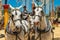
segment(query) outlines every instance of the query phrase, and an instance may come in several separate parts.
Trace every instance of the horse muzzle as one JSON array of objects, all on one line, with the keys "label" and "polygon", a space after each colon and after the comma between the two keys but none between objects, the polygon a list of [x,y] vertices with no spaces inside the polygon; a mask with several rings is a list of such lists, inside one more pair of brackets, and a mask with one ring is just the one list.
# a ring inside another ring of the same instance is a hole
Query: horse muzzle
[{"label": "horse muzzle", "polygon": [[12,31],[15,32],[20,32],[21,30],[21,28],[17,27]]},{"label": "horse muzzle", "polygon": [[39,25],[39,22],[34,22],[35,25]]}]

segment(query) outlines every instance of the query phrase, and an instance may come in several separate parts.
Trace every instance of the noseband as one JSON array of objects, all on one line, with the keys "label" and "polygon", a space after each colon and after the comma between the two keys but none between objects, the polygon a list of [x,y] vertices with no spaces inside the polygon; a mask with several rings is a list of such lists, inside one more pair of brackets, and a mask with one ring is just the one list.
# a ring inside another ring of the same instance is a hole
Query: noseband
[{"label": "noseband", "polygon": [[[42,30],[37,27],[37,31],[43,33],[49,32],[48,31],[52,28],[49,26],[49,22],[47,22],[47,26],[48,25],[44,30]],[[36,16],[38,16],[41,22],[42,18],[41,20],[42,16],[36,15],[34,17],[34,20]],[[47,19],[46,18],[46,20],[47,20]]]},{"label": "noseband", "polygon": [[[6,28],[6,32],[11,35],[15,35],[16,36],[16,40],[17,40],[17,38],[20,40],[22,39],[20,38],[19,38],[18,34],[21,32],[22,28],[23,27],[20,27],[20,31],[16,32],[14,32],[10,30],[9,29],[9,22],[8,25]],[[13,21],[12,19],[13,23],[18,20],[21,20],[19,19]]]},{"label": "noseband", "polygon": [[47,23],[47,27],[43,30],[42,30],[38,28],[37,27],[38,32],[39,32],[43,33],[41,34],[49,32],[51,28],[51,27],[48,20],[46,18]]},{"label": "noseband", "polygon": [[39,17],[39,21],[40,20],[38,23],[41,21],[42,16],[36,15],[34,15],[34,20],[35,18],[35,17]]},{"label": "noseband", "polygon": [[[20,27],[20,31],[16,32],[18,31],[12,32],[14,31],[9,30],[9,22],[8,25],[6,28],[6,32],[11,35],[15,35],[16,36],[16,40],[17,40],[17,38],[20,40],[21,40],[18,35],[22,30],[22,27]],[[19,20],[21,23],[21,19],[19,19],[13,20],[13,17],[11,17],[11,19],[13,23],[14,26],[15,24],[15,22]],[[15,11],[16,15],[18,14],[16,13]]]},{"label": "noseband", "polygon": [[35,14],[35,18],[36,16],[40,17],[42,16],[36,15]]}]

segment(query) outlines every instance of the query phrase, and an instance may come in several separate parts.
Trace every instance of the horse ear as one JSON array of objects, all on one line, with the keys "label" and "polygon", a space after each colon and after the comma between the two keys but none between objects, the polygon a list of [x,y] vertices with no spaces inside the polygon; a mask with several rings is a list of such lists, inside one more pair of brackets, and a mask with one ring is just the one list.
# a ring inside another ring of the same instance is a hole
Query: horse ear
[{"label": "horse ear", "polygon": [[38,5],[33,1],[35,0],[31,0],[34,2],[32,2],[33,6],[37,7]]},{"label": "horse ear", "polygon": [[9,4],[9,5],[11,9],[15,9],[16,8],[12,7],[13,6]]},{"label": "horse ear", "polygon": [[39,6],[39,7],[43,7],[44,6],[44,2],[40,5]]},{"label": "horse ear", "polygon": [[35,7],[39,7],[38,6],[34,1]]},{"label": "horse ear", "polygon": [[15,8],[18,9],[19,9],[23,7],[23,3],[21,6]]}]

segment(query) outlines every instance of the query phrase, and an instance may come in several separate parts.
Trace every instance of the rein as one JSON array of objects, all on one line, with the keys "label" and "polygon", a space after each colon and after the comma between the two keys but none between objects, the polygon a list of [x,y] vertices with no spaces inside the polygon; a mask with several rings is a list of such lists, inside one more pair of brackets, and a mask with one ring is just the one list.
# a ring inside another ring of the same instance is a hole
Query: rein
[{"label": "rein", "polygon": [[36,16],[40,17],[39,20],[40,18],[40,22],[42,17],[43,16],[35,15],[34,16],[34,20]]},{"label": "rein", "polygon": [[34,19],[36,16],[40,17],[42,16],[37,15],[33,15],[35,16]]},{"label": "rein", "polygon": [[39,34],[37,38],[35,39],[37,40],[39,36],[41,40],[41,34],[42,34],[46,33],[50,31],[51,27],[49,24],[48,20],[46,18],[47,24],[47,28],[46,28],[43,30],[37,28],[37,30]]},{"label": "rein", "polygon": [[[36,29],[42,33],[47,33],[50,29],[52,27],[50,27],[48,19],[46,19],[47,23],[47,28],[46,28],[43,30],[42,30],[38,28]],[[40,22],[41,20],[41,15],[40,17]],[[40,24],[40,26],[41,26],[41,25]],[[48,30],[47,31],[47,29],[48,29]]]},{"label": "rein", "polygon": [[[9,22],[8,25],[6,29],[6,32],[11,35],[15,35],[16,36],[16,40],[17,40],[17,38],[20,40],[22,39],[20,38],[19,38],[18,34],[22,31],[17,32],[13,32],[10,30],[9,29]],[[14,21],[20,20],[21,19],[13,20],[11,17],[13,25],[15,25]],[[21,26],[20,29],[22,30]]]}]

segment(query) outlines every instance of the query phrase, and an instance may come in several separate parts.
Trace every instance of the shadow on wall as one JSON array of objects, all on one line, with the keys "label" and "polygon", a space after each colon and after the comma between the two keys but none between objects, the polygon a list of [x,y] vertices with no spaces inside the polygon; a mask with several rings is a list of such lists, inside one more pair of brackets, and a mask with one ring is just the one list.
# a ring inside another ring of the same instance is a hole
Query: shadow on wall
[{"label": "shadow on wall", "polygon": [[54,38],[54,40],[60,40],[60,38]]}]

